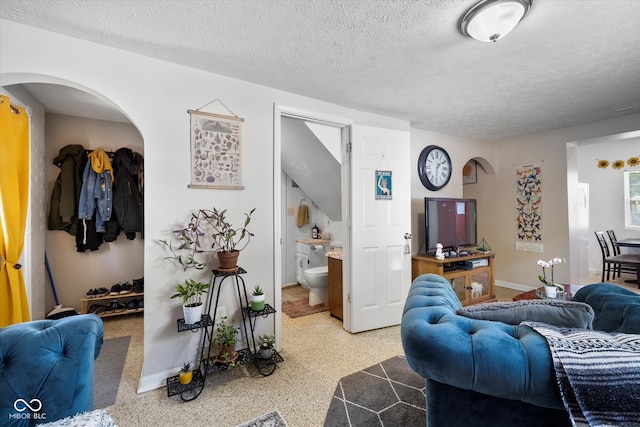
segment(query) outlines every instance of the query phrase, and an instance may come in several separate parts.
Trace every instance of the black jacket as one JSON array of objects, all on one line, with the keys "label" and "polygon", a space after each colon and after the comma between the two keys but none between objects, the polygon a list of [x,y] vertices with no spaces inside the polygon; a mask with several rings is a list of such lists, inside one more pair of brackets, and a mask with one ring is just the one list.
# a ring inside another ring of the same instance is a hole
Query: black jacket
[{"label": "black jacket", "polygon": [[106,223],[106,232],[103,239],[108,242],[115,240],[120,231],[123,231],[130,240],[134,239],[137,232],[143,232],[143,200],[138,181],[138,175],[140,168],[140,160],[141,156],[135,155],[131,149],[127,148],[121,148],[116,151],[113,158],[112,164],[114,171],[112,219]]}]

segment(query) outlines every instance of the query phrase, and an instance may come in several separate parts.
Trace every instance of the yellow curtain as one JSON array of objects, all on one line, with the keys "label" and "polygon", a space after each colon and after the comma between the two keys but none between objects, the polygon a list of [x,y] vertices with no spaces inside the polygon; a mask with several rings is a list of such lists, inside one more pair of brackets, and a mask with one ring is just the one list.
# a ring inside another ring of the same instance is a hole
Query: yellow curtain
[{"label": "yellow curtain", "polygon": [[29,161],[29,122],[25,109],[10,104],[10,98],[0,94],[0,327],[30,320],[29,310],[23,276],[19,260],[23,249],[28,205]]}]

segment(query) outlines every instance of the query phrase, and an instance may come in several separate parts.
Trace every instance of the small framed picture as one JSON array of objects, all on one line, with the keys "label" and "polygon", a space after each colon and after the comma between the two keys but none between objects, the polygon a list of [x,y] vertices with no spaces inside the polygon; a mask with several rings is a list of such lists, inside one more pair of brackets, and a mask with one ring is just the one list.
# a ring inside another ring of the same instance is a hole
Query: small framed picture
[{"label": "small framed picture", "polygon": [[477,183],[477,160],[469,160],[463,168],[463,184],[473,184]]},{"label": "small framed picture", "polygon": [[376,179],[375,186],[376,192],[374,197],[378,200],[392,200],[392,171],[388,171],[376,170],[375,179]]}]

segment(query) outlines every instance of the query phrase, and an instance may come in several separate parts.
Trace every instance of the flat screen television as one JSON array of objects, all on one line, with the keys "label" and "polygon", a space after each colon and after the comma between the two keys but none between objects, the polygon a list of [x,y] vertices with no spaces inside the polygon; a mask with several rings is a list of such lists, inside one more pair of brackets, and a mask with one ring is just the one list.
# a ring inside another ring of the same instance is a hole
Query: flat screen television
[{"label": "flat screen television", "polygon": [[437,198],[425,198],[425,213],[426,253],[435,253],[437,242],[441,243],[444,250],[450,250],[460,247],[468,247],[477,246],[477,212],[475,199]]}]

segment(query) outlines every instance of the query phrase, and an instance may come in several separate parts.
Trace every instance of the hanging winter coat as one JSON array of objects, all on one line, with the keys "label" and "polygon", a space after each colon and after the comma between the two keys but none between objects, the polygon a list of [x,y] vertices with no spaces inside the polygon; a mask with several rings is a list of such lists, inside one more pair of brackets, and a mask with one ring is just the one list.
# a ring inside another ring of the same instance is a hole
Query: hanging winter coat
[{"label": "hanging winter coat", "polygon": [[77,210],[82,184],[81,176],[83,167],[86,160],[85,150],[82,145],[72,144],[64,147],[60,150],[58,156],[52,161],[56,166],[60,168],[60,172],[55,182],[51,197],[48,224],[48,230],[64,230],[72,235],[76,235],[77,231]]},{"label": "hanging winter coat", "polygon": [[86,165],[84,170],[78,210],[78,217],[81,219],[93,219],[95,210],[95,224],[96,232],[105,233],[105,222],[111,218],[112,206],[112,184],[113,178],[111,174],[112,167],[108,157],[104,151],[100,148],[89,154],[89,160]]},{"label": "hanging winter coat", "polygon": [[106,232],[104,238],[105,242],[114,241],[121,230],[126,234],[127,239],[132,240],[135,238],[135,233],[143,231],[143,202],[141,193],[138,186],[138,174],[139,164],[135,161],[133,150],[126,148],[121,148],[115,152],[112,164],[114,171],[115,179],[113,185],[113,207],[111,220],[106,223]]}]

